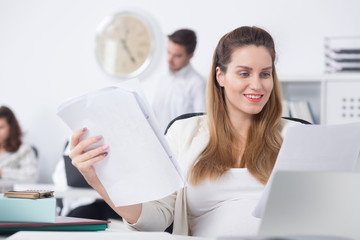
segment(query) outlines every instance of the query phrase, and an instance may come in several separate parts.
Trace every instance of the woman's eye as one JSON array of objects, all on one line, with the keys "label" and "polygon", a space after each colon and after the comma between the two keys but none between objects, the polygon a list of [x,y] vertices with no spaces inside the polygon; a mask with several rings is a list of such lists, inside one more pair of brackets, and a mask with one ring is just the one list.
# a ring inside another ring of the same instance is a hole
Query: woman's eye
[{"label": "woman's eye", "polygon": [[261,73],[261,77],[266,78],[270,77],[272,75],[269,73]]},{"label": "woman's eye", "polygon": [[239,74],[241,75],[239,76],[245,77],[249,76],[249,74],[245,72],[243,72]]}]

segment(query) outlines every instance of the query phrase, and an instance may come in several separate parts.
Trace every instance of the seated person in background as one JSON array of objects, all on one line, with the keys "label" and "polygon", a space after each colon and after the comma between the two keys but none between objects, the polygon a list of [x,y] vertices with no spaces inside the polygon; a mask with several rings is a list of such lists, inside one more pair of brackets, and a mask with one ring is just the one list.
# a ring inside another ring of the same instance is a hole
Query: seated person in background
[{"label": "seated person in background", "polygon": [[97,162],[102,161],[110,152],[111,146],[106,144],[84,153],[84,149],[102,139],[95,136],[78,141],[86,132],[86,127],[75,132],[72,136],[70,157],[73,163],[84,176],[87,181],[124,220],[131,228],[141,231],[163,231],[173,222],[173,234],[215,238],[219,236],[256,236],[260,220],[251,214],[258,201],[271,173],[283,140],[283,135],[288,127],[299,123],[281,118],[282,112],[280,84],[276,74],[275,64],[276,54],[273,39],[269,33],[259,27],[240,27],[224,35],[220,40],[214,52],[211,70],[207,85],[207,114],[177,121],[169,128],[166,137],[173,154],[189,184],[188,186],[162,199],[128,206],[115,206],[97,176],[93,166]]},{"label": "seated person in background", "polygon": [[25,182],[29,183],[30,182],[35,183],[38,178],[38,162],[34,151],[30,145],[21,141],[22,132],[19,124],[13,112],[9,108],[5,106],[1,106],[0,109],[0,178],[10,180]]},{"label": "seated person in background", "polygon": [[[58,215],[72,217],[77,217],[95,219],[101,220],[116,219],[122,219],[107,203],[102,200],[99,200],[92,198],[85,197],[76,199],[72,198],[67,198],[61,199],[60,204],[61,208]],[[69,185],[67,184],[66,171],[64,161],[64,157],[61,157],[58,162],[52,176],[53,181],[56,187],[66,187]],[[63,154],[64,155],[69,155],[69,145],[67,141]]]}]

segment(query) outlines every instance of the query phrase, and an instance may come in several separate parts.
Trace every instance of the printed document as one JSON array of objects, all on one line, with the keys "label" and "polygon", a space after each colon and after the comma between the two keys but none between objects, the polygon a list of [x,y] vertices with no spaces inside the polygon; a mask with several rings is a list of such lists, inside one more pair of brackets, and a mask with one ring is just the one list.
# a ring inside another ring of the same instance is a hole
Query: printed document
[{"label": "printed document", "polygon": [[278,171],[321,171],[342,172],[359,171],[360,135],[360,122],[354,123],[331,125],[297,125],[289,128],[286,133],[273,170],[261,198],[253,212],[254,217],[262,217],[274,174]]},{"label": "printed document", "polygon": [[159,127],[152,111],[147,103],[138,81],[134,79],[123,82],[119,84],[80,96],[63,103],[58,109],[58,116],[74,131],[86,127],[88,131],[85,137],[102,135],[103,140],[85,151],[104,144],[109,144],[108,156],[94,165],[98,177],[116,206],[122,206],[135,204],[163,198],[184,187],[185,181],[176,162],[172,159],[172,155],[165,138]]}]

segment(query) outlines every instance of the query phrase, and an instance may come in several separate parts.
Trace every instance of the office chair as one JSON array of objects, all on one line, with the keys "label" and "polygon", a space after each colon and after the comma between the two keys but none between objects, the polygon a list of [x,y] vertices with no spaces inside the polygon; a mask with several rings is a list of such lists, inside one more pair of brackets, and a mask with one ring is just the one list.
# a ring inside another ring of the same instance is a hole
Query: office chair
[{"label": "office chair", "polygon": [[37,148],[33,145],[31,145],[31,147],[33,150],[36,158],[38,159],[38,152]]},{"label": "office chair", "polygon": [[[174,122],[178,120],[190,118],[192,117],[204,115],[206,113],[200,112],[196,113],[189,113],[183,114],[173,119],[168,125],[166,129],[164,134],[166,135],[167,132],[170,127]],[[283,117],[281,118],[285,119],[302,123],[303,124],[311,124],[311,123],[305,120],[297,118],[289,117]]]}]

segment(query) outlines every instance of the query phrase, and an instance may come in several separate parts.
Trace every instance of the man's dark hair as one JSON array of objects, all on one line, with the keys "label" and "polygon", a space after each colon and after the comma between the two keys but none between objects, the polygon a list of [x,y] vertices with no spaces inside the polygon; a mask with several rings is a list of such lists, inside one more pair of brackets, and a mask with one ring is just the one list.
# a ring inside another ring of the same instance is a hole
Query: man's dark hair
[{"label": "man's dark hair", "polygon": [[192,54],[195,50],[197,42],[196,36],[195,32],[189,29],[181,29],[176,31],[170,35],[168,35],[169,40],[170,40],[175,43],[185,47],[188,54]]}]

